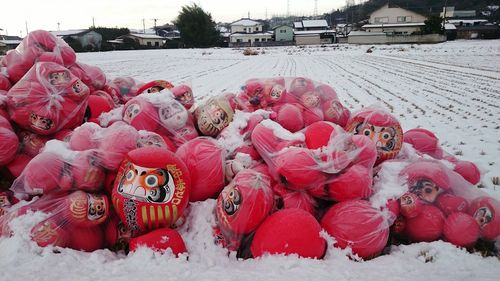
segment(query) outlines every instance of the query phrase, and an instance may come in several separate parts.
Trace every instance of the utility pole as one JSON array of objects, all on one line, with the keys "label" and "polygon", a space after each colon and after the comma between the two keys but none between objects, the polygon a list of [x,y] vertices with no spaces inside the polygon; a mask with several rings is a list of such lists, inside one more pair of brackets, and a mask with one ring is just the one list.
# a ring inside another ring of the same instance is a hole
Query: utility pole
[{"label": "utility pole", "polygon": [[58,31],[60,31],[60,22],[57,22],[58,27]]},{"label": "utility pole", "polygon": [[445,2],[443,10],[443,23],[442,28],[444,34],[445,32],[446,16],[447,1],[448,0],[445,0]]},{"label": "utility pole", "polygon": [[315,0],[314,11],[314,16],[317,16],[318,14],[318,0]]},{"label": "utility pole", "polygon": [[96,18],[92,17],[92,27],[95,28],[95,19]]},{"label": "utility pole", "polygon": [[290,15],[290,0],[287,0],[287,17],[291,16]]},{"label": "utility pole", "polygon": [[142,21],[143,25],[143,33],[145,34],[146,33],[145,28],[145,20],[143,17]]},{"label": "utility pole", "polygon": [[157,34],[157,20],[159,19],[153,18],[154,24],[154,29],[156,36]]},{"label": "utility pole", "polygon": [[26,20],[25,23],[26,35],[29,33],[28,28],[28,24]]}]

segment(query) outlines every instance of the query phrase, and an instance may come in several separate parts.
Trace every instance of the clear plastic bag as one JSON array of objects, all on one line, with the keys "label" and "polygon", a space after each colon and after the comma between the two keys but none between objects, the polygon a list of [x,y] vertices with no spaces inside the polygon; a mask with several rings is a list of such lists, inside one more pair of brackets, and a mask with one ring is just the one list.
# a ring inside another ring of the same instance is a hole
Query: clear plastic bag
[{"label": "clear plastic bag", "polygon": [[51,62],[68,67],[72,65],[76,62],[76,55],[74,51],[65,41],[46,31],[42,30],[37,30],[29,33],[14,50],[10,50],[2,60],[2,64],[6,66],[9,80],[14,83],[18,82],[31,68],[36,62]]},{"label": "clear plastic bag", "polygon": [[42,197],[28,204],[13,210],[0,218],[0,231],[3,236],[7,236],[12,235],[12,231],[9,226],[10,221],[31,211],[42,212],[46,214],[45,218],[33,227],[30,234],[32,240],[42,247],[51,246],[67,247],[78,250],[89,251],[93,251],[105,247],[103,228],[111,212],[110,203],[105,195],[86,193],[82,191],[76,191],[71,193],[53,193]]},{"label": "clear plastic bag", "polygon": [[52,62],[40,62],[35,64],[25,76],[10,89],[7,95],[8,99],[8,111],[13,122],[25,129],[43,135],[51,135],[63,129],[71,129],[76,127],[83,123],[84,116],[90,92],[89,88],[79,79],[63,66]]},{"label": "clear plastic bag", "polygon": [[254,111],[260,109],[272,110],[277,113],[275,120],[285,128],[292,132],[296,132],[313,123],[324,120],[337,124],[343,127],[349,118],[350,112],[339,100],[335,91],[330,86],[302,77],[276,77],[278,78],[258,79],[247,80],[237,97],[242,105],[243,110],[248,111]]},{"label": "clear plastic bag", "polygon": [[125,104],[122,115],[123,120],[138,130],[146,130],[157,133],[163,136],[167,136],[178,146],[188,141],[197,137],[198,133],[194,127],[192,115],[184,106],[173,98],[171,93],[164,89],[163,91],[158,93],[142,94],[130,100]]},{"label": "clear plastic bag", "polygon": [[20,144],[19,140],[8,120],[2,116],[0,116],[0,167],[4,166],[13,161],[16,155],[18,148]]},{"label": "clear plastic bag", "polygon": [[476,185],[481,181],[481,172],[478,166],[472,162],[459,159],[443,150],[436,135],[430,131],[423,128],[416,128],[406,131],[404,134],[404,142],[412,145],[418,152],[418,153],[428,155],[439,160],[444,159],[452,163],[454,167],[453,170],[459,174],[471,184]]}]

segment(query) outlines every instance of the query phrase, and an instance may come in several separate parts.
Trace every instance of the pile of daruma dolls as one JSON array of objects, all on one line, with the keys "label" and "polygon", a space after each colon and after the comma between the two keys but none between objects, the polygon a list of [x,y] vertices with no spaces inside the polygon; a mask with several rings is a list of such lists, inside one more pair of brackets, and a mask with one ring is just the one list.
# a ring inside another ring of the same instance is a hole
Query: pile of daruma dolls
[{"label": "pile of daruma dolls", "polygon": [[[162,79],[140,84],[131,77],[107,78],[101,69],[76,61],[76,54],[65,42],[46,31],[38,30],[29,34],[15,50],[11,50],[0,61],[0,235],[14,235],[9,223],[20,216],[37,211],[45,213],[44,219],[31,228],[31,239],[40,246],[66,247],[87,252],[103,248],[131,251],[143,246],[160,251],[169,249],[176,255],[190,251],[181,237],[183,223],[189,219],[189,203],[215,199],[213,237],[215,243],[246,258],[272,254],[295,254],[301,257],[322,258],[328,248],[326,236],[333,236],[334,247],[352,249],[352,254],[364,259],[380,256],[392,236],[409,243],[443,239],[459,247],[472,248],[479,241],[495,241],[500,235],[500,203],[477,188],[481,175],[475,163],[461,160],[443,151],[436,136],[424,127],[403,131],[397,118],[381,108],[373,106],[352,112],[342,104],[332,86],[303,77],[281,77],[247,80],[238,92],[216,95],[196,104],[191,88],[184,84],[175,85]],[[377,193],[385,188],[380,176],[386,163],[396,163],[398,184],[382,204]]]}]

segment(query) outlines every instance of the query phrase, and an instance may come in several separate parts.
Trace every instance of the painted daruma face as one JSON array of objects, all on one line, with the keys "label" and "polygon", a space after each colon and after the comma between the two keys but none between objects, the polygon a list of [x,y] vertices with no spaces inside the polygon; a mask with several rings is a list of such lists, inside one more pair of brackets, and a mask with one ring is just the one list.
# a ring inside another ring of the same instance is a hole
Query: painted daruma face
[{"label": "painted daruma face", "polygon": [[139,201],[153,203],[159,203],[161,204],[170,202],[172,199],[175,191],[175,187],[172,175],[166,169],[158,168],[144,168],[129,162],[127,168],[126,168],[118,186],[118,192],[124,197],[133,199]]},{"label": "painted daruma face", "polygon": [[410,188],[409,191],[414,194],[418,196],[420,199],[425,201],[429,203],[433,203],[436,199],[440,193],[440,189],[436,184],[431,181],[427,179],[420,179],[413,182],[415,183],[410,184]]},{"label": "painted daruma face", "polygon": [[167,148],[167,146],[165,142],[162,137],[158,135],[148,134],[143,136],[142,137],[141,135],[137,141],[137,146],[138,148],[145,147],[156,147]]},{"label": "painted daruma face", "polygon": [[141,112],[141,106],[138,104],[135,103],[130,105],[126,108],[125,113],[123,119],[123,120],[129,124],[133,121],[136,116]]},{"label": "painted daruma face", "polygon": [[159,109],[159,117],[161,122],[167,130],[176,130],[182,127],[187,123],[188,119],[188,113],[186,109],[180,103],[175,101],[167,104]]},{"label": "painted daruma face", "polygon": [[269,94],[269,97],[268,102],[273,104],[280,101],[283,96],[284,96],[285,92],[285,87],[279,84],[277,84],[273,86]]},{"label": "painted daruma face", "polygon": [[60,85],[69,82],[70,78],[69,73],[63,71],[61,72],[53,72],[49,74],[49,81],[51,85]]},{"label": "painted daruma face", "polygon": [[201,108],[197,117],[198,128],[203,135],[211,136],[215,136],[219,134],[225,127],[227,127],[230,121],[230,118],[225,111],[214,102],[210,102],[202,108]]},{"label": "painted daruma face", "polygon": [[366,136],[373,140],[376,144],[377,149],[383,152],[388,152],[394,150],[396,143],[396,130],[392,127],[381,127],[370,125],[372,124],[365,123],[359,124],[356,128],[356,134],[358,134]]},{"label": "painted daruma face", "polygon": [[46,118],[38,115],[32,112],[30,115],[30,126],[34,129],[42,130],[47,131],[53,128],[54,124],[54,123],[50,118]]},{"label": "painted daruma face", "polygon": [[487,207],[481,207],[475,211],[473,216],[481,228],[483,227],[492,221],[493,217],[493,214],[491,210]]},{"label": "painted daruma face", "polygon": [[239,190],[236,186],[232,186],[226,194],[226,192],[222,194],[222,206],[224,211],[228,216],[232,216],[233,215],[239,210],[240,206],[242,203],[242,198],[241,194]]},{"label": "painted daruma face", "polygon": [[184,105],[188,105],[192,104],[193,100],[193,96],[191,91],[187,90],[175,98],[178,101],[182,104]]},{"label": "painted daruma face", "polygon": [[98,221],[102,219],[106,214],[107,212],[106,207],[107,209],[107,204],[103,198],[104,197],[94,195],[92,194],[88,194],[88,211],[87,218],[91,221]]},{"label": "painted daruma face", "polygon": [[402,129],[398,121],[391,115],[385,112],[378,110],[368,110],[366,111],[362,111],[353,116],[348,122],[346,126],[346,131],[359,135],[364,135],[368,137],[376,144],[377,150],[377,160],[376,165],[388,159],[392,159],[396,157],[402,147],[403,137]]}]

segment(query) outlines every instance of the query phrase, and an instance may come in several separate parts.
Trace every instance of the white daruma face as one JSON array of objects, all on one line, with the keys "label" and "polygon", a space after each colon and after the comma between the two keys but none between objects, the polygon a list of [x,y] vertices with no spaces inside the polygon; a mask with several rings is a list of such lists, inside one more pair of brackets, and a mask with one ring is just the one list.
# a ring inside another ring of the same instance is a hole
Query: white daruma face
[{"label": "white daruma face", "polygon": [[168,130],[177,130],[185,126],[188,120],[188,112],[179,102],[175,101],[167,104],[161,107],[158,112],[160,121],[164,127]]},{"label": "white daruma face", "polygon": [[167,170],[160,168],[146,168],[130,163],[129,164],[118,186],[118,192],[123,196],[139,201],[152,203],[163,204],[170,202],[172,200],[175,190],[175,184],[172,175]]},{"label": "white daruma face", "polygon": [[141,107],[139,104],[133,103],[134,104],[130,104],[125,110],[124,117],[123,115],[123,120],[129,124],[133,121],[136,116],[141,112]]}]

